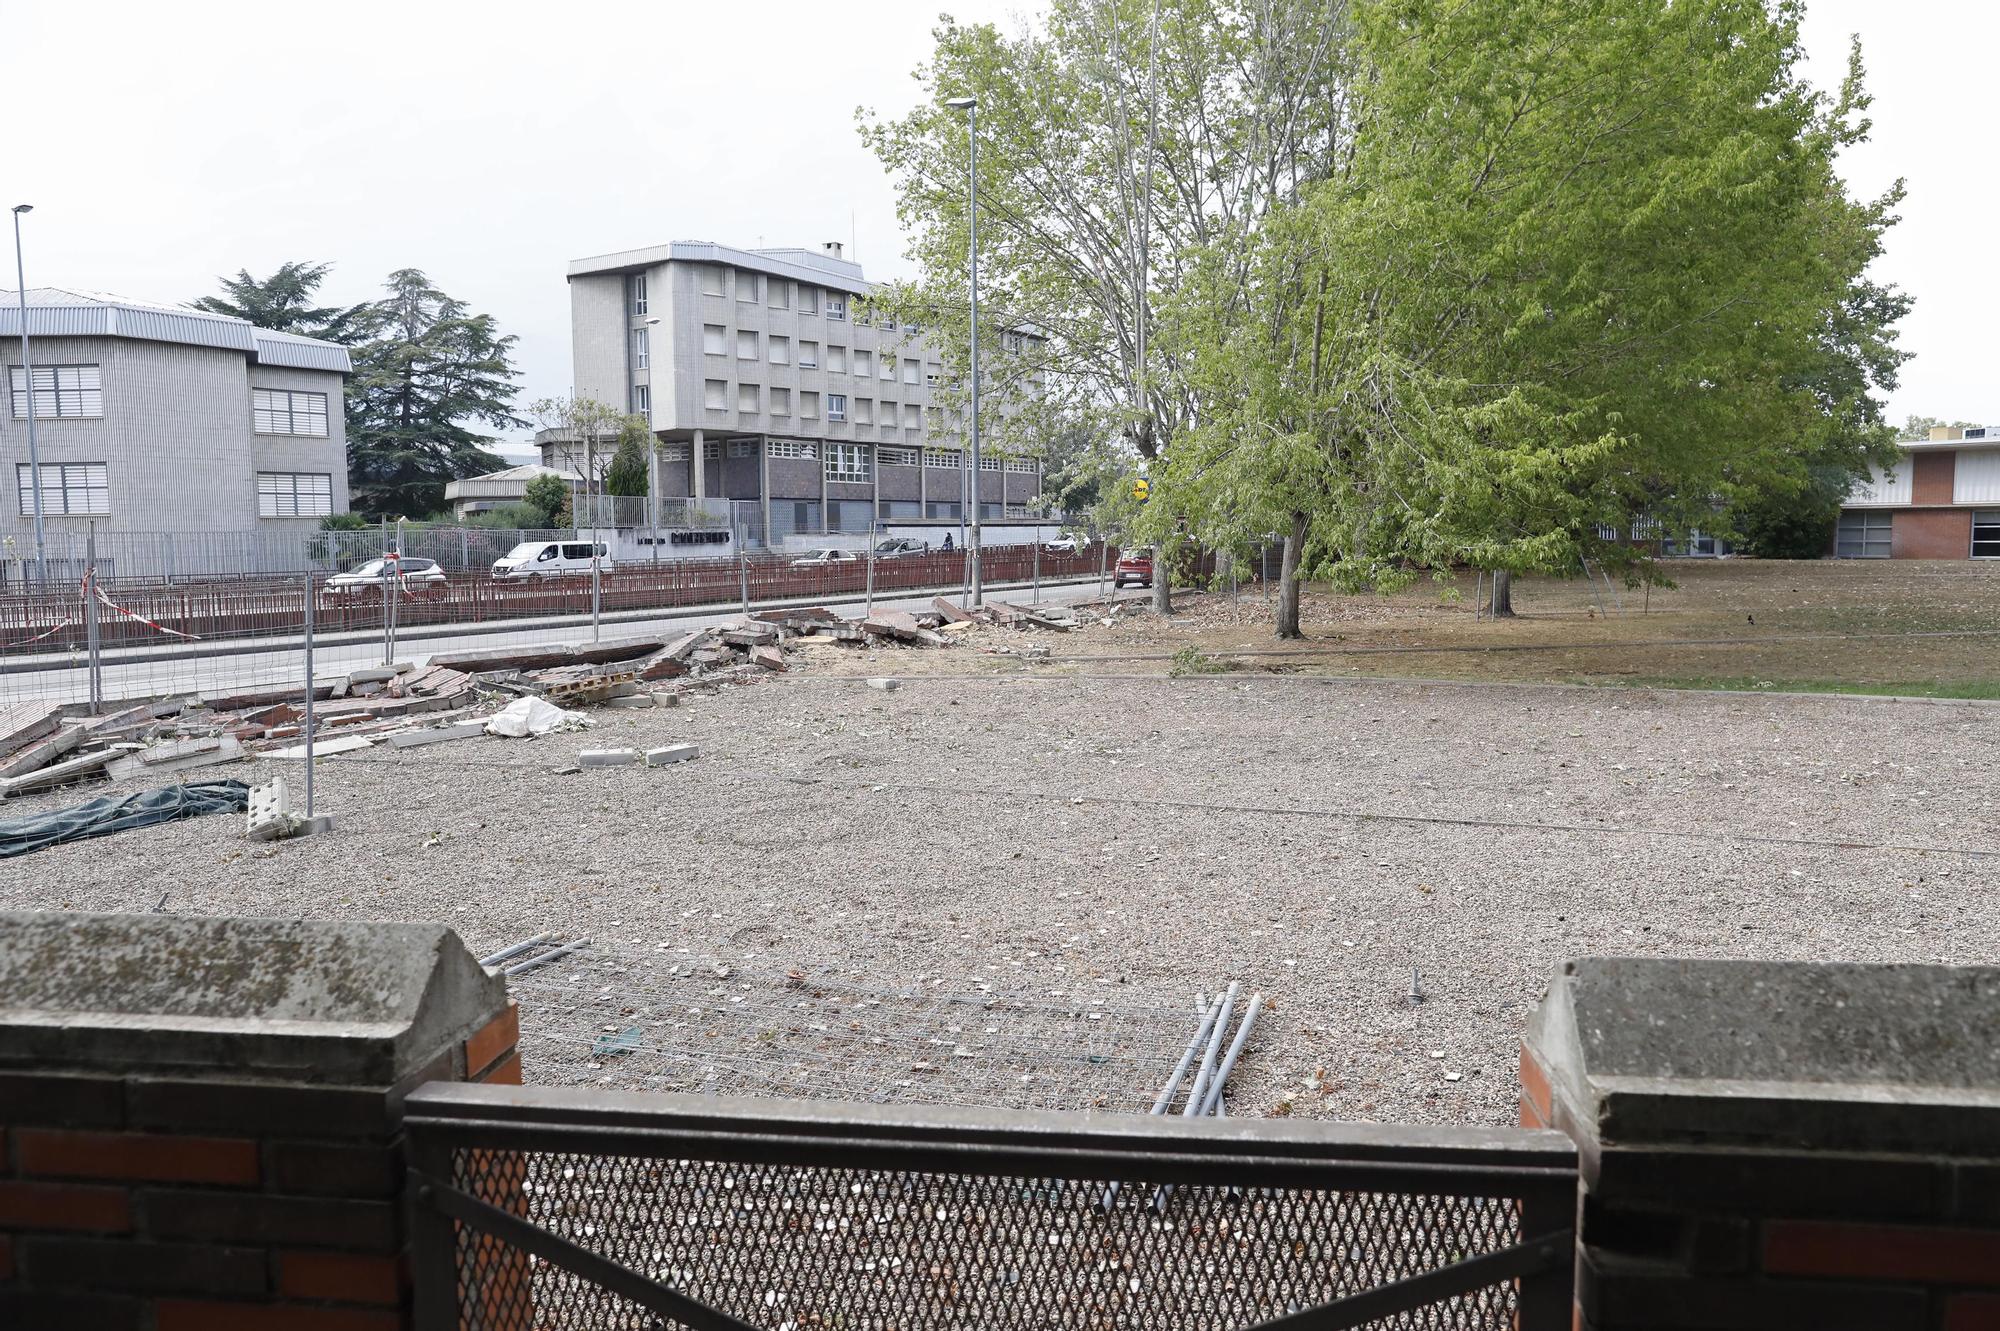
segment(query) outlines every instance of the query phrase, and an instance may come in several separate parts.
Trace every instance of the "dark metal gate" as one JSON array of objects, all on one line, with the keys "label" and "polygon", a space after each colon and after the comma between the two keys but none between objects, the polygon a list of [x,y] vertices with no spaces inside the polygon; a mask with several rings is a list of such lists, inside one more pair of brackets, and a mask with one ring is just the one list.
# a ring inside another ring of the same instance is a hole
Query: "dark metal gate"
[{"label": "dark metal gate", "polygon": [[412,1094],[404,1117],[413,1175],[416,1300],[421,1331],[647,1330],[670,1327],[913,1331],[917,1328],[1330,1328],[1380,1326],[1549,1331],[1570,1326],[1577,1157],[1569,1140],[1553,1132],[955,1110],[436,1084]]}]

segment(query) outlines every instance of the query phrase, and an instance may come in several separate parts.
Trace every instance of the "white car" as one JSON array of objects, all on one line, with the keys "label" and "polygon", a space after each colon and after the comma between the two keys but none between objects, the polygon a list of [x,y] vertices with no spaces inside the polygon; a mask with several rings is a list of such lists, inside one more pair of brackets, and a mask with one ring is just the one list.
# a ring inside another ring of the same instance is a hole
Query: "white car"
[{"label": "white car", "polygon": [[1044,550],[1049,553],[1062,554],[1074,554],[1079,552],[1081,548],[1080,541],[1073,535],[1063,535],[1044,543]]},{"label": "white car", "polygon": [[398,560],[399,574],[390,572],[390,561],[385,558],[372,559],[350,570],[330,577],[324,586],[330,592],[344,597],[371,590],[378,595],[385,582],[397,582],[405,592],[439,598],[449,593],[448,580],[434,560],[406,557]]},{"label": "white car", "polygon": [[607,546],[599,541],[523,541],[492,565],[491,576],[496,579],[529,580],[553,576],[590,574],[594,553],[598,570],[605,574],[613,571],[614,563],[608,556]]},{"label": "white car", "polygon": [[804,555],[791,561],[791,567],[820,567],[847,562],[857,562],[860,557],[850,550],[831,548],[810,550]]},{"label": "white car", "polygon": [[892,537],[880,541],[874,549],[877,559],[926,555],[931,552],[928,541],[908,537],[898,538]]}]

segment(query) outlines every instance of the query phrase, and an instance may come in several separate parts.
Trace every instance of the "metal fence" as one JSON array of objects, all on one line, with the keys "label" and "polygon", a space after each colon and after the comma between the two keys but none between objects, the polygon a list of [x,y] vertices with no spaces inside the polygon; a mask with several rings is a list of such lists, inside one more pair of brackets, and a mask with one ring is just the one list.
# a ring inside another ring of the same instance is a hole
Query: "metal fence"
[{"label": "metal fence", "polygon": [[[159,581],[79,581],[28,590],[0,591],[0,701],[46,698],[97,703],[287,683],[304,679],[304,634],[310,601],[321,672],[343,671],[453,648],[662,631],[659,619],[682,611],[769,603],[887,597],[964,588],[970,575],[969,555],[962,550],[814,563],[765,551],[740,553],[736,558],[662,558],[577,568],[568,574],[515,580],[495,578],[486,565],[446,566],[346,584],[322,571]],[[1038,588],[1043,581],[1101,578],[1118,556],[1109,546],[1068,551],[1023,544],[984,549],[981,571],[987,585]],[[413,538],[406,527],[404,559],[417,560],[436,531]]]},{"label": "metal fence", "polygon": [[1336,1328],[1368,1325],[1551,1331],[1571,1325],[1576,1156],[1567,1138],[1547,1132],[912,1108],[434,1084],[411,1095],[404,1120],[416,1188],[413,1273],[419,1331],[530,1331],[535,1328]]}]

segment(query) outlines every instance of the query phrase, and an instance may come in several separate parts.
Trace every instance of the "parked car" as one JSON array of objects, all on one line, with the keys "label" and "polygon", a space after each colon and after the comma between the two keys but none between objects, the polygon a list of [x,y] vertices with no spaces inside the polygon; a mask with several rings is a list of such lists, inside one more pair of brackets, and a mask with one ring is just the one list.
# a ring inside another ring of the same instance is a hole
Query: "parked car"
[{"label": "parked car", "polygon": [[[324,587],[330,592],[342,596],[350,596],[372,589],[378,596],[385,581],[396,581],[398,576],[390,571],[390,561],[386,558],[375,558],[347,571],[329,577]],[[400,561],[400,587],[409,593],[441,598],[449,593],[448,579],[433,559],[404,557]]]},{"label": "parked car", "polygon": [[791,561],[791,567],[822,567],[845,562],[858,562],[861,557],[851,550],[835,548],[809,550],[805,555]]},{"label": "parked car", "polygon": [[615,568],[605,543],[582,541],[528,541],[517,545],[493,564],[491,574],[495,579],[530,580],[543,577],[591,573],[593,551],[601,572],[611,572]]},{"label": "parked car", "polygon": [[1076,554],[1081,550],[1081,544],[1075,535],[1063,535],[1048,541],[1044,545],[1045,552],[1059,554]]},{"label": "parked car", "polygon": [[1152,587],[1154,575],[1153,555],[1150,550],[1140,550],[1122,554],[1117,562],[1114,574],[1114,586],[1121,589],[1128,581],[1146,587]]},{"label": "parked car", "polygon": [[929,542],[920,539],[904,537],[902,538],[888,538],[878,542],[874,552],[877,558],[886,558],[924,555],[930,552]]}]

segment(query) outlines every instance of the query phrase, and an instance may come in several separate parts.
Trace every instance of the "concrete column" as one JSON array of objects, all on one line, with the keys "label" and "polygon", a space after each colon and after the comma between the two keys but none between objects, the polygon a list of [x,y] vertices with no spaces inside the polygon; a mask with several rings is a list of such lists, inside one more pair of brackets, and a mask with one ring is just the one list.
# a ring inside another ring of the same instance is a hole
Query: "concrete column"
[{"label": "concrete column", "polygon": [[426,1081],[521,1082],[516,1022],[501,976],[484,971],[451,930],[439,925],[309,922],[181,916],[19,912],[0,914],[0,1115],[12,1164],[0,1159],[0,1196],[8,1202],[0,1247],[0,1325],[125,1328],[291,1326],[415,1327],[407,1277],[411,1256],[401,1121],[404,1096]]},{"label": "concrete column", "polygon": [[769,436],[761,433],[758,437],[759,455],[759,489],[763,515],[763,539],[766,550],[773,547],[771,520],[771,496],[769,482]]},{"label": "concrete column", "polygon": [[699,500],[705,497],[705,449],[704,432],[697,428],[693,433],[690,462],[691,472],[690,490],[694,499]]},{"label": "concrete column", "polygon": [[1583,1328],[1885,1328],[1923,1331],[2000,1326],[2000,1004],[2000,968],[1587,958],[1566,965],[1531,1019],[1521,1061],[1521,1123],[1566,1131],[1581,1152],[1576,1325]]}]

